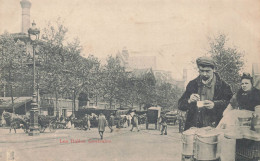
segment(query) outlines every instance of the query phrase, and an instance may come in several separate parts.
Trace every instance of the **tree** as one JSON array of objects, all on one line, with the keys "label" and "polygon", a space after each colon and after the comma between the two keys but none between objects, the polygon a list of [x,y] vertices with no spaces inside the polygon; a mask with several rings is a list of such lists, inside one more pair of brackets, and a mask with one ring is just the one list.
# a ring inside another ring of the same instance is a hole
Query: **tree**
[{"label": "tree", "polygon": [[133,103],[134,100],[136,104],[139,105],[140,111],[142,108],[143,107],[145,109],[152,106],[157,104],[156,101],[156,92],[155,88],[156,86],[156,82],[152,69],[137,69],[132,71],[131,70],[131,75],[130,79],[132,87],[131,88],[131,97],[129,97],[132,103]]},{"label": "tree", "polygon": [[[12,102],[12,107],[15,99],[13,99],[14,95],[13,88],[14,86],[18,88],[23,86],[22,85],[23,79],[26,72],[24,71],[25,67],[23,63],[24,49],[24,43],[18,40],[15,40],[13,36],[7,32],[5,32],[0,38],[0,47],[1,51],[0,56],[1,61],[0,68],[1,73],[0,74],[1,75],[0,80],[1,82],[6,82],[9,86],[9,96],[11,96]],[[15,111],[13,107],[13,112],[15,113]],[[4,89],[5,87],[5,83],[4,84]]]},{"label": "tree", "polygon": [[139,106],[142,104],[144,105],[144,109],[146,109],[152,106],[153,105],[157,105],[156,98],[156,89],[155,91],[156,83],[155,77],[151,68],[149,71],[142,76],[142,85],[141,96],[142,102]]},{"label": "tree", "polygon": [[75,38],[72,42],[66,41],[66,35],[68,30],[63,24],[62,19],[56,19],[58,20],[54,23],[49,22],[47,27],[42,30],[42,36],[41,43],[39,51],[39,57],[41,57],[43,61],[38,71],[41,77],[40,82],[40,94],[50,94],[56,96],[56,105],[59,98],[66,98],[73,99],[75,104],[76,95],[80,93],[80,89],[83,84],[83,77],[82,73],[84,66],[84,58],[80,57],[81,49],[79,40]]},{"label": "tree", "polygon": [[243,59],[244,55],[243,53],[239,51],[236,47],[230,48],[232,47],[226,47],[226,44],[228,40],[226,36],[227,35],[221,34],[216,38],[212,40],[212,39],[209,41],[210,47],[209,53],[211,57],[215,60],[216,64],[216,68],[222,79],[223,79],[232,87],[233,91],[235,91],[239,88],[240,76],[240,72],[243,67],[244,63]]},{"label": "tree", "polygon": [[119,59],[115,57],[109,56],[107,59],[107,63],[104,67],[102,71],[101,82],[102,80],[102,94],[105,101],[109,102],[110,108],[112,107],[112,103],[116,102],[114,101],[120,102],[122,103],[124,95],[122,89],[126,87],[124,87],[124,82],[126,78],[126,74],[124,69],[120,64],[120,63]]},{"label": "tree", "polygon": [[46,91],[43,93],[56,93],[57,95],[58,88],[61,84],[59,83],[62,83],[61,70],[62,69],[65,62],[64,58],[66,54],[66,52],[64,48],[65,42],[65,37],[68,30],[67,29],[62,23],[63,22],[59,19],[54,23],[49,22],[47,27],[42,30],[42,40],[43,42],[40,49],[40,55],[43,59],[43,62],[38,72],[42,75],[41,88],[42,91]]}]

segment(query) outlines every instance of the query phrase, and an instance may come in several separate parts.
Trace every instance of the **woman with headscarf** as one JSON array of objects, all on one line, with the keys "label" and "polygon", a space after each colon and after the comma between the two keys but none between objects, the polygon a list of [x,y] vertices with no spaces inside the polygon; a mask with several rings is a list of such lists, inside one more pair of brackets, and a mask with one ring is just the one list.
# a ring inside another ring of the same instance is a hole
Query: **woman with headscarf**
[{"label": "woman with headscarf", "polygon": [[237,118],[241,115],[247,116],[251,116],[253,111],[255,111],[255,107],[260,104],[260,92],[257,88],[253,87],[253,78],[247,73],[243,73],[242,77],[241,78],[241,87],[236,94],[233,95],[228,106],[223,113],[223,118],[220,122],[218,126],[222,128],[227,126],[230,125],[235,125],[237,122]]},{"label": "woman with headscarf", "polygon": [[253,111],[255,110],[254,108],[258,105],[260,105],[260,90],[256,89],[258,88],[253,87],[253,79],[250,75],[249,73],[243,73],[242,77],[241,78],[241,87],[238,91],[232,98],[230,101],[230,103],[226,109],[223,113],[224,116],[229,110],[236,109]]}]

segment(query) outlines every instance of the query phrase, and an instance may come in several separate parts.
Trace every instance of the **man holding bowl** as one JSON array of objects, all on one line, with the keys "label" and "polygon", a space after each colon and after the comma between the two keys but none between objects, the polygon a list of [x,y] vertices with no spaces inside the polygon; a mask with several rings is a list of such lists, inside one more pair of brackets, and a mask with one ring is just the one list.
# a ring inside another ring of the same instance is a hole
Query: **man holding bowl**
[{"label": "man holding bowl", "polygon": [[215,71],[215,67],[216,67],[215,63],[212,58],[208,57],[199,57],[196,61],[199,72],[199,76],[193,80],[189,82],[184,93],[178,102],[178,107],[180,110],[187,111],[187,116],[184,131],[192,127],[204,127],[209,126],[216,127],[222,117],[223,112],[227,106],[233,94],[229,85],[224,81],[220,77]]}]

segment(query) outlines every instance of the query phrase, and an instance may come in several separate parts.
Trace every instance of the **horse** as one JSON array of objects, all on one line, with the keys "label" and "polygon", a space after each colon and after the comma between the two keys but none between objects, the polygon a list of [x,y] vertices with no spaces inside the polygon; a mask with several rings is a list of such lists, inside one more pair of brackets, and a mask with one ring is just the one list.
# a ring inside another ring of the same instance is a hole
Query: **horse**
[{"label": "horse", "polygon": [[38,118],[38,124],[40,132],[43,133],[48,126],[50,129],[50,131],[54,131],[52,130],[56,129],[56,124],[57,126],[56,121],[57,123],[57,117],[55,116],[43,115],[39,115]]},{"label": "horse", "polygon": [[26,133],[28,132],[29,126],[29,117],[28,117],[25,115],[19,115],[12,113],[10,113],[5,111],[2,113],[2,117],[5,121],[7,126],[10,126],[10,130],[9,133],[11,133],[11,131],[13,128],[16,134],[16,129],[21,128],[23,128]]}]

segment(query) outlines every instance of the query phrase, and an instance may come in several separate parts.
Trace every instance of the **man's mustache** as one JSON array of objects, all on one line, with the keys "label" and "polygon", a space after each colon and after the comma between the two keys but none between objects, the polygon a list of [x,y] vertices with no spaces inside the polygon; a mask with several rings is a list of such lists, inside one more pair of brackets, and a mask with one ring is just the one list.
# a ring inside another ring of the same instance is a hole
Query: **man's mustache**
[{"label": "man's mustache", "polygon": [[209,77],[207,76],[202,76],[202,79],[205,81],[209,79]]}]

